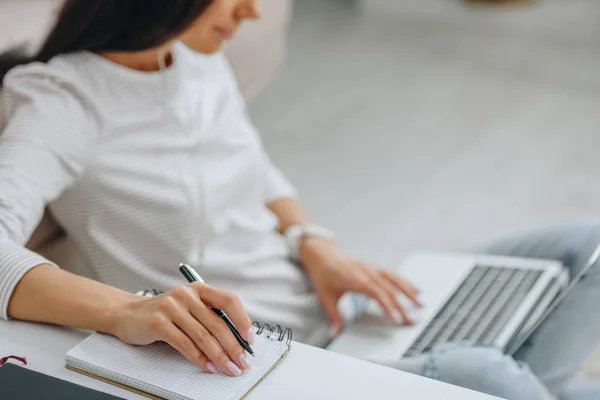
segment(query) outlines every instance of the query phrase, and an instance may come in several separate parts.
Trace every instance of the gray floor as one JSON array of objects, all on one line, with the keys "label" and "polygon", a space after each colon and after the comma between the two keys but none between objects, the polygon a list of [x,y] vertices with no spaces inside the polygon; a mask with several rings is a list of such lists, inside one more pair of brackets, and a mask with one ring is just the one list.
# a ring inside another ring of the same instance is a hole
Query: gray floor
[{"label": "gray floor", "polygon": [[[595,217],[600,214],[599,160],[597,156],[600,143],[600,3],[595,0],[543,0],[536,6],[491,12],[483,9],[465,10],[459,2],[435,0],[389,2],[396,7],[382,13],[354,10],[343,0],[298,0],[287,63],[278,80],[251,105],[251,113],[273,158],[300,189],[302,199],[316,220],[337,230],[342,245],[355,254],[392,266],[412,250],[459,248],[517,230],[565,219]],[[600,362],[591,360],[586,372],[600,378]]]}]

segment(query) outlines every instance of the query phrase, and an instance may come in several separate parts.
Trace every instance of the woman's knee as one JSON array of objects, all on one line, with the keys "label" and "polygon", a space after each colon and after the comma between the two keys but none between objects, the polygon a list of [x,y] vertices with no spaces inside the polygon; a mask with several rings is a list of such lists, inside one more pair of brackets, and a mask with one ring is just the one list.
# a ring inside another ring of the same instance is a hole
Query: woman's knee
[{"label": "woman's knee", "polygon": [[553,399],[545,387],[529,369],[526,365],[516,361],[511,357],[504,354],[499,349],[479,347],[473,348],[446,346],[431,353],[429,363],[425,371],[426,375],[441,381],[510,400],[544,400]]},{"label": "woman's knee", "polygon": [[595,218],[587,220],[573,223],[571,230],[571,234],[566,234],[565,242],[568,243],[565,250],[565,255],[562,260],[564,265],[571,269],[571,279],[583,272],[586,276],[593,275],[600,276],[600,219]]}]

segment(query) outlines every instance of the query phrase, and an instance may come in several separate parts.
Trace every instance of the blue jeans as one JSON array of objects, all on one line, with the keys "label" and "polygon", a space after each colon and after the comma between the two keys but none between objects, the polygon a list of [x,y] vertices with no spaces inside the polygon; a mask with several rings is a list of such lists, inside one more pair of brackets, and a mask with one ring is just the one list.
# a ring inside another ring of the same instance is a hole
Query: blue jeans
[{"label": "blue jeans", "polygon": [[[583,363],[600,341],[600,261],[597,261],[582,279],[535,331],[526,343],[511,357],[494,348],[444,346],[418,358],[398,361],[393,367],[510,400],[584,400],[600,399],[600,384],[573,389],[568,385]],[[475,250],[491,254],[560,260],[569,268],[571,277],[575,277],[600,243],[600,220],[569,223],[505,239]]]}]

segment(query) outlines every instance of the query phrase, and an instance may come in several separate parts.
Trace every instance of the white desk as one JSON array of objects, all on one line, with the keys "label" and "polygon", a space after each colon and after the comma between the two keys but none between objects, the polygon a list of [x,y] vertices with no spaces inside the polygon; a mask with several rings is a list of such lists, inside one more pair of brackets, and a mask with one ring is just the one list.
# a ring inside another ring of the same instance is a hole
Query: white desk
[{"label": "white desk", "polygon": [[[294,342],[290,353],[278,368],[269,375],[249,396],[249,400],[264,399],[361,399],[370,398],[379,400],[391,399],[396,400],[400,399],[493,400],[493,397],[366,362]],[[81,331],[45,325],[12,321],[0,321],[0,357],[11,355],[26,357],[30,369],[130,400],[140,400],[145,399],[138,395],[77,373],[64,368],[64,357],[68,350],[85,338],[88,333]]]}]

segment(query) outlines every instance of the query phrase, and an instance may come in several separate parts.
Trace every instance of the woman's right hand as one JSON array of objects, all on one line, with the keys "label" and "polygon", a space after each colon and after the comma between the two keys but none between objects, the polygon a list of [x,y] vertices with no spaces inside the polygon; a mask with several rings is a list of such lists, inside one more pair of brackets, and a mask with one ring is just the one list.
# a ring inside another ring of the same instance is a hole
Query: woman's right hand
[{"label": "woman's right hand", "polygon": [[136,345],[147,345],[157,341],[165,341],[181,353],[189,360],[209,373],[225,372],[228,376],[239,376],[243,371],[251,368],[244,350],[239,344],[223,320],[212,311],[211,307],[221,309],[227,313],[243,338],[253,345],[256,338],[251,321],[237,296],[227,291],[215,288],[203,283],[196,282],[186,286],[178,287],[164,294],[153,297],[141,297],[130,302],[119,313],[115,335],[126,343]]}]

